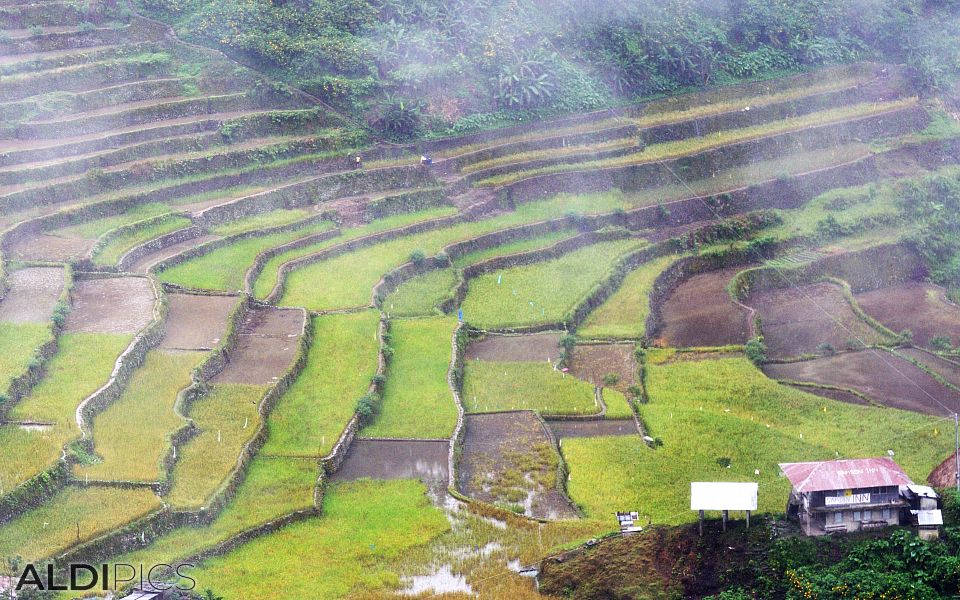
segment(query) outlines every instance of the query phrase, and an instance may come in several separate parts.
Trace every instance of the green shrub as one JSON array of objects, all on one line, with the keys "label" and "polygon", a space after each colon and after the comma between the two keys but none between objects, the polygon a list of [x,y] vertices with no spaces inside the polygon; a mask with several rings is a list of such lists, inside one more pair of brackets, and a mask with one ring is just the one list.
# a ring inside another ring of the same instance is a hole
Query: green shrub
[{"label": "green shrub", "polygon": [[617,384],[620,379],[619,375],[613,373],[609,373],[603,376],[603,384],[606,386],[613,386]]},{"label": "green shrub", "polygon": [[359,416],[361,426],[365,425],[373,421],[378,413],[380,405],[380,398],[378,394],[374,393],[367,393],[358,400],[356,408],[356,411]]},{"label": "green shrub", "polygon": [[953,344],[951,338],[948,336],[936,336],[931,339],[930,344],[933,349],[939,351],[945,352],[949,352],[953,350]]},{"label": "green shrub", "polygon": [[817,353],[823,356],[832,356],[836,354],[836,350],[834,346],[829,343],[825,342],[818,345],[816,349]]},{"label": "green shrub", "polygon": [[745,346],[745,353],[750,361],[757,365],[764,364],[767,360],[767,348],[761,338],[756,338],[749,340]]}]

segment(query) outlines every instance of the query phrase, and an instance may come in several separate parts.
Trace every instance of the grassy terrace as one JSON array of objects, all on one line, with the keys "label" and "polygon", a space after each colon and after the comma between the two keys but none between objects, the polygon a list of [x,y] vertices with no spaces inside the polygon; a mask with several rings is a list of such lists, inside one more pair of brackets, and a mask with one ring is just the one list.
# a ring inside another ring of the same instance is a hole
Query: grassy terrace
[{"label": "grassy terrace", "polygon": [[421,211],[391,216],[357,227],[343,229],[339,237],[300,248],[284,252],[270,259],[266,264],[254,287],[254,295],[258,298],[265,298],[277,283],[279,267],[284,263],[319,251],[341,243],[368,235],[420,222],[451,215],[457,213],[454,207],[442,206]]},{"label": "grassy terrace", "polygon": [[34,358],[37,349],[52,338],[50,324],[36,323],[26,323],[0,322],[0,391],[5,392],[9,387],[12,380],[25,372]]},{"label": "grassy terrace", "polygon": [[154,350],[148,353],[144,365],[134,373],[120,398],[95,418],[93,424],[93,437],[95,452],[104,460],[96,464],[74,467],[77,477],[102,480],[155,481],[159,478],[159,465],[161,457],[168,447],[167,437],[185,422],[174,411],[174,405],[179,391],[191,384],[191,370],[198,365],[205,353]]},{"label": "grassy terrace", "polygon": [[171,215],[147,226],[127,230],[111,239],[93,255],[93,263],[99,265],[115,265],[124,254],[135,247],[159,236],[190,226],[191,220],[185,217]]},{"label": "grassy terrace", "polygon": [[51,428],[40,430],[28,430],[15,425],[0,425],[0,495],[50,466],[59,458],[64,445],[79,435],[74,414],[78,405],[108,380],[118,356],[130,344],[131,336],[94,333],[66,333],[58,341],[58,352],[48,363],[44,377],[33,389],[29,395],[14,406],[9,414],[10,420],[52,423]]},{"label": "grassy terrace", "polygon": [[397,290],[386,297],[381,306],[388,316],[397,317],[425,316],[438,313],[436,306],[448,296],[456,284],[456,272],[451,269],[436,269],[410,279],[398,286]]},{"label": "grassy terrace", "polygon": [[[488,187],[508,184],[533,176],[564,172],[617,167],[665,160],[756,138],[799,130],[808,127],[842,122],[854,118],[863,117],[917,104],[916,97],[902,100],[878,103],[865,103],[822,111],[748,127],[721,131],[714,135],[656,144],[652,144],[639,152],[626,155],[595,160],[553,165],[526,170],[520,170],[483,179],[477,182],[477,186]],[[589,147],[571,146],[564,148],[528,153],[522,153],[502,158],[497,164],[522,164],[526,161],[571,156],[590,151]]]},{"label": "grassy terrace", "polygon": [[[688,481],[705,480],[760,481],[760,511],[781,512],[790,485],[778,473],[777,462],[885,455],[888,449],[895,450],[898,463],[918,482],[952,450],[952,438],[944,433],[943,420],[908,412],[847,404],[810,395],[769,380],[745,358],[681,362],[648,366],[646,383],[651,402],[639,408],[652,436],[662,438],[664,446],[653,451],[635,437],[574,439],[564,441],[563,451],[571,472],[568,492],[591,516],[600,517],[625,504],[651,516],[655,522],[674,523],[689,521],[695,517],[686,503]],[[717,459],[730,458],[730,468],[723,468]]]},{"label": "grassy terrace", "polygon": [[[451,526],[443,512],[432,506],[421,483],[409,480],[369,481],[334,484],[326,494],[322,516],[292,525],[240,547],[224,556],[205,561],[200,568],[191,570],[191,575],[197,579],[199,589],[213,586],[227,600],[273,600],[281,598],[339,598],[360,590],[387,591],[399,586],[395,573],[387,565],[406,551],[425,546],[438,536],[449,530]],[[310,572],[312,577],[292,577],[296,573]],[[357,523],[377,523],[377,527],[361,527]],[[279,580],[285,581],[283,586],[274,585]]]},{"label": "grassy terrace", "polygon": [[307,509],[313,507],[313,491],[318,475],[317,465],[315,461],[281,458],[257,457],[250,465],[246,476],[233,499],[208,527],[180,527],[159,538],[144,549],[110,558],[116,562],[138,565],[170,564],[242,531],[298,510]]},{"label": "grassy terrace", "polygon": [[[466,361],[463,390],[463,401],[467,412],[488,412],[508,410],[533,410],[546,415],[577,415],[594,414],[601,410],[595,399],[593,386],[572,376],[556,371],[550,364],[535,362]],[[610,398],[616,403],[616,398],[608,392]],[[622,406],[618,406],[616,411],[622,413]]]},{"label": "grassy terrace", "polygon": [[465,320],[473,326],[483,328],[501,328],[559,322],[566,320],[570,312],[609,271],[619,257],[645,245],[643,240],[627,239],[597,243],[574,251],[553,260],[486,273],[470,281],[468,293],[462,304]]},{"label": "grassy terrace", "polygon": [[521,239],[497,246],[464,254],[452,261],[455,267],[463,267],[481,262],[492,258],[545,248],[565,239],[575,236],[580,232],[573,228],[568,228],[538,236]]},{"label": "grassy terrace", "polygon": [[170,206],[164,203],[148,203],[135,206],[120,214],[84,222],[51,231],[51,234],[66,237],[78,237],[88,239],[95,239],[113,229],[129,225],[138,221],[160,216],[171,212]]},{"label": "grassy terrace", "polygon": [[256,256],[265,250],[310,235],[329,230],[333,227],[332,223],[324,221],[310,224],[296,230],[249,238],[237,241],[185,262],[159,272],[159,278],[165,282],[178,284],[190,288],[226,291],[243,289],[245,273],[253,263]]},{"label": "grassy terrace", "polygon": [[593,311],[577,330],[578,335],[584,338],[603,339],[638,339],[645,335],[646,320],[649,314],[649,297],[656,279],[664,270],[681,257],[672,255],[655,259],[640,266],[627,275],[620,288],[599,307]]},{"label": "grassy terrace", "polygon": [[330,452],[352,416],[358,400],[365,394],[377,368],[379,314],[372,310],[358,313],[320,316],[313,319],[314,336],[305,369],[276,405],[268,422],[269,436],[261,454],[301,457],[325,456]]},{"label": "grassy terrace", "polygon": [[446,378],[451,356],[450,342],[457,319],[446,317],[433,318],[392,321],[390,331],[391,338],[390,345],[394,353],[388,369],[382,408],[374,423],[362,431],[363,437],[410,438],[448,438],[456,426],[458,412]]},{"label": "grassy terrace", "polygon": [[173,485],[165,500],[175,507],[200,508],[226,478],[235,465],[242,448],[253,436],[259,423],[258,405],[268,388],[261,386],[234,384],[220,384],[213,387],[204,397],[192,404],[188,415],[200,429],[199,433],[178,450],[178,460],[173,471]]},{"label": "grassy terrace", "polygon": [[28,511],[0,528],[0,556],[10,557],[19,556],[28,561],[50,557],[56,553],[66,549],[83,540],[87,540],[128,523],[160,507],[160,499],[150,489],[133,489],[68,487],[43,505]]},{"label": "grassy terrace", "polygon": [[602,392],[604,402],[607,408],[605,417],[611,419],[626,419],[633,417],[633,411],[626,397],[620,392],[614,389],[608,388],[604,388]]}]

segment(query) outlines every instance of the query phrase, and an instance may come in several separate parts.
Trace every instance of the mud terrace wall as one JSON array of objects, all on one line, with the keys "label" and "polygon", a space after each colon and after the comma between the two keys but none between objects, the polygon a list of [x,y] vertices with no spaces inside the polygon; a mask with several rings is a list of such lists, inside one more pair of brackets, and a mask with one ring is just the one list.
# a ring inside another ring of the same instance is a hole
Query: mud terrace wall
[{"label": "mud terrace wall", "polygon": [[260,253],[255,257],[253,265],[248,270],[245,275],[244,288],[246,293],[252,294],[256,282],[268,262],[273,258],[283,253],[315,244],[337,237],[341,235],[341,230],[338,228],[303,237],[283,245],[272,247]]},{"label": "mud terrace wall", "polygon": [[204,230],[198,226],[194,225],[157,237],[131,249],[119,259],[117,266],[117,270],[121,272],[127,272],[132,266],[145,257],[158,251],[185,241],[199,237],[204,234]]}]

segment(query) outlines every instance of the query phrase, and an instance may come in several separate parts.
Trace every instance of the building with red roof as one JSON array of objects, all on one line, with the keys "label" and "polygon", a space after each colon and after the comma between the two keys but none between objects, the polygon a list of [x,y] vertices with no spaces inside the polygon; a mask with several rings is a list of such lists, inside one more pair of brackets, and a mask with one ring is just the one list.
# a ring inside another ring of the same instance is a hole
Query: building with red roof
[{"label": "building with red roof", "polygon": [[793,487],[787,506],[788,516],[798,519],[806,535],[821,535],[829,533],[859,531],[901,524],[901,512],[910,505],[901,495],[901,488],[914,483],[890,457],[875,458],[780,464],[780,468]]}]

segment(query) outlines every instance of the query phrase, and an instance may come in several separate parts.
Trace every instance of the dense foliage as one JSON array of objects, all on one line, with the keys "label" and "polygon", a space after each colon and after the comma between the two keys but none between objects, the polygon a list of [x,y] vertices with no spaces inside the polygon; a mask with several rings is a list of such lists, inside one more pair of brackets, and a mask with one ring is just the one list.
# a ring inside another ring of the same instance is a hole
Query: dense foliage
[{"label": "dense foliage", "polygon": [[139,0],[143,9],[173,24],[181,35],[217,46],[369,122],[387,136],[398,138],[424,134],[462,133],[547,114],[599,108],[635,98],[861,59],[881,59],[912,64],[920,84],[931,89],[945,86],[960,69],[959,23],[951,0],[730,0],[722,4],[711,0],[644,0],[637,2],[602,0],[596,2],[529,0]]}]

